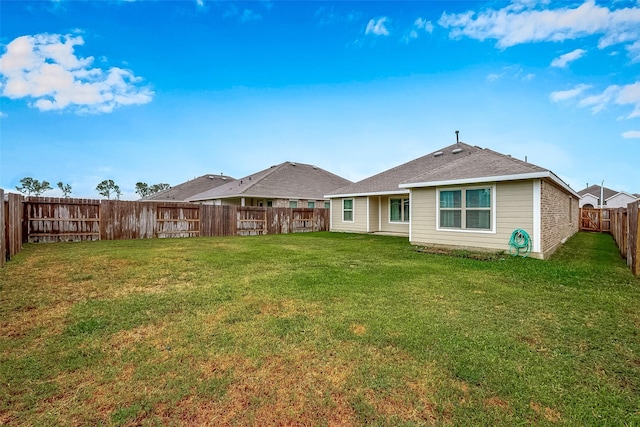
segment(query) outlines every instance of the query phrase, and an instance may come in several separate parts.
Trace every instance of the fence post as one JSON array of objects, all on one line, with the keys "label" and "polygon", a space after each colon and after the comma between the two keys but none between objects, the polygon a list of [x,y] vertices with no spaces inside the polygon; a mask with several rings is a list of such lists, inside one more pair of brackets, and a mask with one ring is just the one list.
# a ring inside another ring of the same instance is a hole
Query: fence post
[{"label": "fence post", "polygon": [[6,261],[7,253],[6,228],[6,219],[5,214],[6,204],[4,200],[4,190],[0,188],[0,268],[4,267]]},{"label": "fence post", "polygon": [[629,204],[627,208],[628,231],[627,244],[627,264],[635,276],[640,275],[640,201],[638,201]]}]

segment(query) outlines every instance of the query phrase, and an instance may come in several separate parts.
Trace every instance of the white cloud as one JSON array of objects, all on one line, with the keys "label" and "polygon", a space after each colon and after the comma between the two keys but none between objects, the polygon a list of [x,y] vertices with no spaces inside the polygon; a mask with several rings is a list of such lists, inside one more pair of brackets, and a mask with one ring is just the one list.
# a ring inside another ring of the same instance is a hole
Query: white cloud
[{"label": "white cloud", "polygon": [[628,139],[640,139],[640,131],[635,130],[633,131],[629,131],[622,133],[622,137]]},{"label": "white cloud", "polygon": [[578,99],[578,107],[590,107],[593,114],[596,114],[612,105],[627,106],[632,106],[633,111],[623,118],[630,119],[640,117],[640,81],[635,83],[622,86],[616,85],[610,85],[600,93],[582,96],[585,91],[592,86],[582,84],[575,87],[574,89],[563,91],[552,92],[550,96],[551,100],[555,102],[564,101],[572,99]]},{"label": "white cloud", "polygon": [[129,70],[113,67],[107,70],[91,67],[94,57],[80,58],[74,54],[74,46],[84,44],[83,37],[77,36],[50,34],[40,34],[32,36],[23,36],[15,39],[7,45],[5,54],[0,57],[0,76],[2,95],[12,99],[28,98],[32,100],[29,105],[44,111],[74,108],[77,112],[92,113],[107,113],[120,106],[127,105],[145,104],[151,101],[153,93],[148,87],[137,87],[141,80]]},{"label": "white cloud", "polygon": [[491,73],[487,75],[486,80],[491,83],[501,79],[506,78],[527,82],[531,81],[535,78],[535,74],[531,73],[526,73],[522,66],[518,65],[512,65],[503,67],[501,73]]},{"label": "white cloud", "polygon": [[361,13],[353,11],[345,14],[340,12],[336,12],[335,8],[332,5],[330,8],[323,6],[319,7],[314,14],[314,18],[319,26],[325,26],[341,24],[350,24],[357,21],[361,19]]},{"label": "white cloud", "polygon": [[259,20],[262,19],[262,15],[253,11],[249,9],[245,9],[239,19],[242,23]]},{"label": "white cloud", "polygon": [[377,19],[371,19],[368,23],[365,30],[366,35],[372,34],[378,36],[387,36],[390,34],[387,25],[390,20],[386,17],[382,17]]},{"label": "white cloud", "polygon": [[633,43],[633,44],[626,46],[627,52],[628,50],[628,55],[633,63],[640,62],[640,40],[638,40]]},{"label": "white cloud", "polygon": [[8,116],[7,114],[1,111],[0,112],[0,119],[5,118],[9,117]]},{"label": "white cloud", "polygon": [[597,113],[603,110],[611,103],[615,100],[619,91],[619,87],[617,85],[613,85],[606,88],[602,93],[588,96],[579,101],[578,106],[583,107],[591,107],[593,113]]},{"label": "white cloud", "polygon": [[434,29],[433,23],[422,18],[417,18],[410,29],[406,31],[402,39],[403,42],[407,43],[418,38],[421,32],[425,32],[431,34]]},{"label": "white cloud", "polygon": [[559,91],[551,92],[550,97],[551,101],[556,102],[566,101],[567,100],[578,97],[583,92],[591,87],[590,85],[581,84],[570,90]]},{"label": "white cloud", "polygon": [[586,50],[582,49],[576,49],[568,53],[562,55],[552,61],[551,64],[552,67],[566,68],[569,63],[574,61],[580,58],[586,54]]},{"label": "white cloud", "polygon": [[467,37],[483,41],[489,39],[497,40],[497,47],[505,48],[525,43],[549,41],[554,42],[576,39],[593,35],[601,35],[598,47],[602,49],[615,44],[633,42],[640,40],[640,7],[635,7],[613,10],[596,4],[594,0],[588,0],[576,8],[567,7],[552,9],[536,9],[537,4],[533,2],[515,2],[499,10],[488,9],[477,14],[471,11],[458,14],[443,14],[437,23],[449,29],[451,38]]}]

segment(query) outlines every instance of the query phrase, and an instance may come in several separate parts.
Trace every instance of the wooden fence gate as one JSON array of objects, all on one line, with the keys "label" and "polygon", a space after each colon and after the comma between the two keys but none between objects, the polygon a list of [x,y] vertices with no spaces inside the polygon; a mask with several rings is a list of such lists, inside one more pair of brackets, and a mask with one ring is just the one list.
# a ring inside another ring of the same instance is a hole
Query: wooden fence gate
[{"label": "wooden fence gate", "polygon": [[580,231],[605,232],[611,232],[611,213],[612,209],[604,209],[580,208]]}]

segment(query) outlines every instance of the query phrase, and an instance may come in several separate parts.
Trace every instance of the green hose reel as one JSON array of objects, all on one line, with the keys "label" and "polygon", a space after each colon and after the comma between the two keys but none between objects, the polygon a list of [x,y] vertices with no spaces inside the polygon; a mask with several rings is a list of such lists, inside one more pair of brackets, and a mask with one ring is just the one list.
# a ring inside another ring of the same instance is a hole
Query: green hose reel
[{"label": "green hose reel", "polygon": [[521,229],[517,229],[513,231],[509,243],[510,248],[509,253],[513,256],[518,256],[527,257],[531,251],[532,247],[531,240],[527,232]]}]

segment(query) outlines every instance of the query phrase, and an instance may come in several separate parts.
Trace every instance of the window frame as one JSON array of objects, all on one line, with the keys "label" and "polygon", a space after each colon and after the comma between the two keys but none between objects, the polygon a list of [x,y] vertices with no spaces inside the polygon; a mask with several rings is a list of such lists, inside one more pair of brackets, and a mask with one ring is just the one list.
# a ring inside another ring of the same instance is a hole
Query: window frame
[{"label": "window frame", "polygon": [[[394,224],[410,224],[410,197],[405,197],[389,197],[388,202],[388,222]],[[392,220],[392,200],[400,200],[400,220]]]},{"label": "window frame", "polygon": [[[495,184],[466,186],[444,187],[436,189],[436,230],[446,232],[480,233],[481,234],[496,234],[496,203],[497,199],[496,184]],[[489,190],[490,194],[489,207],[467,207],[467,190]],[[475,228],[467,227],[467,211],[488,211],[490,216],[489,221],[489,228]],[[440,205],[441,192],[447,192],[450,191],[460,191],[460,208],[441,208]],[[460,227],[445,227],[441,225],[441,210],[452,211],[460,211]]]},{"label": "window frame", "polygon": [[307,201],[307,208],[315,208],[315,201]]},{"label": "window frame", "polygon": [[298,200],[289,200],[289,208],[295,209],[298,208]]},{"label": "window frame", "polygon": [[[355,199],[353,198],[343,198],[342,201],[342,222],[346,222],[353,223],[355,219]],[[351,208],[347,210],[346,208],[345,210],[345,202],[347,201],[351,201]],[[350,211],[351,215],[351,219],[349,220],[345,219],[345,213]]]}]

